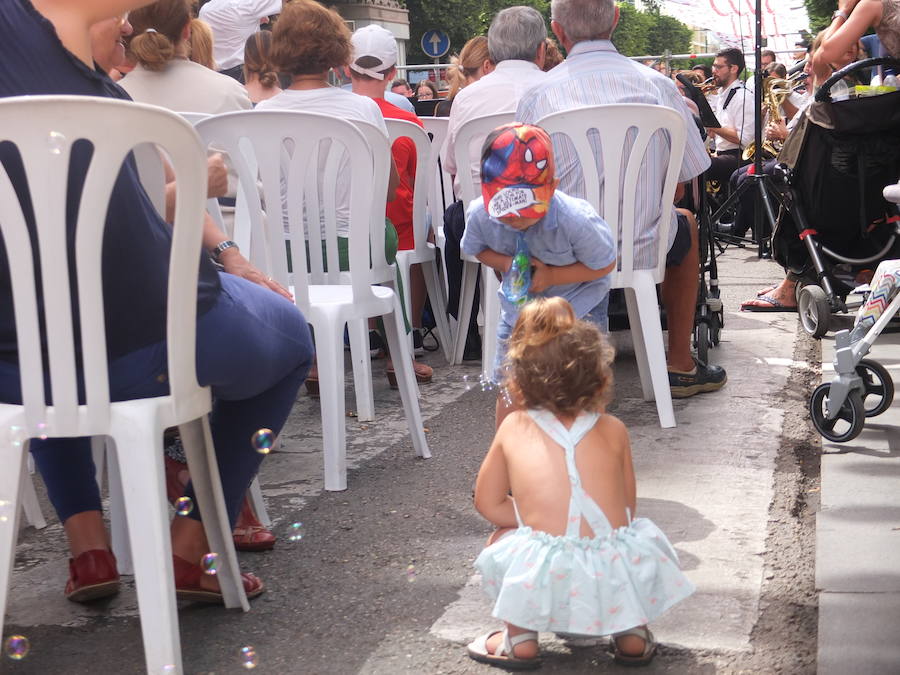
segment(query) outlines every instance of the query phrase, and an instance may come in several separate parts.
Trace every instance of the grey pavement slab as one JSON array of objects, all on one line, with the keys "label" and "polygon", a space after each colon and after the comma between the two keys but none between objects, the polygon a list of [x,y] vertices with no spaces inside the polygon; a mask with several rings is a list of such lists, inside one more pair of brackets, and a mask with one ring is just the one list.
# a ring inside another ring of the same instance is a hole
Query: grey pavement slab
[{"label": "grey pavement slab", "polygon": [[[862,433],[850,443],[835,444],[824,441],[821,468],[821,509],[817,516],[816,585],[820,592],[819,637],[819,672],[823,675],[854,673],[900,673],[900,489],[900,401],[896,401],[883,415],[867,420]],[[868,356],[885,366],[896,382],[900,364],[900,334],[886,333],[881,336]],[[833,339],[823,340],[823,382],[832,377]]]}]

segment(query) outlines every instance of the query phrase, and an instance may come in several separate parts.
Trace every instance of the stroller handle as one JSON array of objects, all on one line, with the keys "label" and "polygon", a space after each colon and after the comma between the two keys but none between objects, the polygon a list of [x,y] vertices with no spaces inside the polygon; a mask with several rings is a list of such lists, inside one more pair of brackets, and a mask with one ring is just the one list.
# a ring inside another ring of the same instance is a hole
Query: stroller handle
[{"label": "stroller handle", "polygon": [[900,68],[900,59],[896,59],[891,57],[880,57],[876,58],[870,58],[852,63],[833,73],[822,85],[818,90],[815,96],[815,102],[831,101],[830,90],[835,83],[850,74],[869,67],[887,65]]}]

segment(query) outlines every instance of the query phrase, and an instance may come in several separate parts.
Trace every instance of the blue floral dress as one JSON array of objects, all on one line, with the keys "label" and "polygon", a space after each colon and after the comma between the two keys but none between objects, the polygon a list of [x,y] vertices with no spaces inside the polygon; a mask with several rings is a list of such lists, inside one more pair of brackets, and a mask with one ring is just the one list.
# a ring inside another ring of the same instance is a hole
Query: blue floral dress
[{"label": "blue floral dress", "polygon": [[[483,550],[475,563],[482,576],[483,590],[494,600],[493,616],[517,626],[537,631],[563,632],[588,635],[608,635],[650,622],[696,589],[680,570],[675,550],[656,525],[646,518],[630,519],[627,526],[613,529],[600,507],[583,490],[575,462],[575,447],[600,417],[599,413],[582,413],[569,430],[550,412],[530,409],[529,414],[538,426],[565,450],[568,474],[572,486],[566,535],[558,536],[534,530],[523,523],[517,511],[518,529]],[[579,537],[583,517],[594,532],[594,537]]]}]

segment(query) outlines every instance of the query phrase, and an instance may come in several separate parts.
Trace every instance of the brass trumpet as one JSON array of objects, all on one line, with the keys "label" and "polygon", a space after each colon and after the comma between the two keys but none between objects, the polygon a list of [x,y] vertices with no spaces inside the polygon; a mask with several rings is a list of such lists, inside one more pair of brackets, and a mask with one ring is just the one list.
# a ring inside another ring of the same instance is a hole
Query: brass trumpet
[{"label": "brass trumpet", "polygon": [[[767,112],[767,120],[777,122],[782,120],[780,109],[781,105],[787,100],[793,91],[792,83],[786,79],[770,77],[763,80],[763,104]],[[767,159],[777,157],[783,145],[783,141],[777,140],[763,139],[763,157]],[[756,150],[755,141],[753,141],[743,150],[742,157],[744,161],[754,160]]]},{"label": "brass trumpet", "polygon": [[697,86],[705,96],[715,93],[720,88],[718,84],[714,82],[715,78],[711,77],[706,80],[698,84]]}]

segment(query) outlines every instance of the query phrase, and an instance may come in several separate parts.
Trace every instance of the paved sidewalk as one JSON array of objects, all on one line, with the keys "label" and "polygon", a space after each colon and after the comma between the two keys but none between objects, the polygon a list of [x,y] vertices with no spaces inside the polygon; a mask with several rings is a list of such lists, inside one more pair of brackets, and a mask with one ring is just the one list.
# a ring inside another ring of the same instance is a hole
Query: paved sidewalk
[{"label": "paved sidewalk", "polygon": [[[819,590],[819,628],[818,671],[820,675],[895,675],[900,672],[900,402],[896,398],[892,407],[880,416],[868,419],[861,435],[849,443],[835,444],[824,441],[821,468],[821,509],[817,518],[816,586]],[[896,382],[900,371],[900,333],[881,335],[868,357],[884,365]],[[830,381],[832,375],[833,339],[825,339],[823,343],[823,381]]]}]

